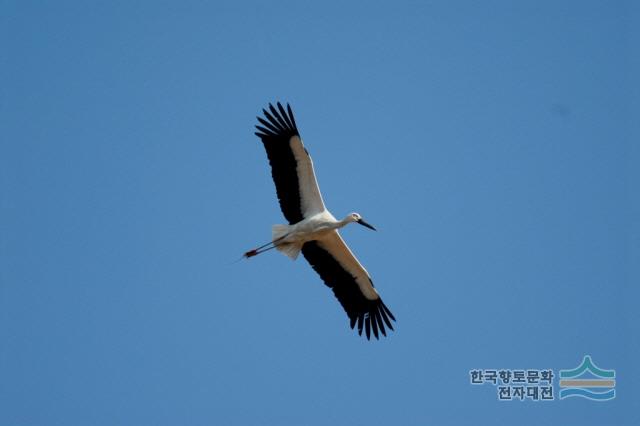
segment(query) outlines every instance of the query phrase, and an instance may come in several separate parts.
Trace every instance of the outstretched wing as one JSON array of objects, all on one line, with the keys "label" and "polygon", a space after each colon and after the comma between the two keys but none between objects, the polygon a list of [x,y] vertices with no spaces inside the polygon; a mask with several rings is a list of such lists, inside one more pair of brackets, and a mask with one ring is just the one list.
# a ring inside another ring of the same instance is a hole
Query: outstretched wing
[{"label": "outstretched wing", "polygon": [[307,242],[302,246],[302,253],[313,268],[320,276],[327,286],[331,288],[350,319],[350,325],[352,330],[357,322],[359,335],[361,335],[364,326],[368,340],[372,329],[375,337],[378,338],[378,329],[386,337],[385,324],[389,329],[394,330],[390,320],[396,321],[394,316],[383,302],[374,287],[370,277],[366,270],[358,261],[336,230],[319,240]]},{"label": "outstretched wing", "polygon": [[311,158],[305,149],[296,126],[291,108],[287,103],[287,110],[278,102],[277,109],[269,103],[269,112],[263,108],[265,118],[257,117],[261,125],[255,125],[258,130],[255,134],[261,138],[271,165],[272,173],[281,209],[286,219],[292,224],[299,222],[305,218],[325,210],[324,204],[317,183]]}]

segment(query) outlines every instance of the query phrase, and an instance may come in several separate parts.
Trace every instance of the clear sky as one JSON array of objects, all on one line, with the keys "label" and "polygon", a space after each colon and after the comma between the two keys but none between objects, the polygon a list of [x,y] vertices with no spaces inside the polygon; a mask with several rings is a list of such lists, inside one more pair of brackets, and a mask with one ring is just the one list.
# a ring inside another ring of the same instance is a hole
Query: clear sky
[{"label": "clear sky", "polygon": [[[292,425],[639,424],[639,204],[638,3],[619,1],[431,2],[1,1],[0,10],[0,425]],[[343,236],[372,275],[380,293],[397,318],[396,331],[382,341],[366,341],[348,328],[347,316],[303,258],[293,262],[276,252],[233,264],[244,251],[270,239],[270,225],[282,222],[264,149],[252,131],[261,108],[275,101],[291,102],[304,142],[312,155],[326,203],[337,217],[356,210],[379,230],[346,227]],[[617,370],[617,398],[604,403],[575,398],[547,402],[499,402],[493,385],[471,386],[470,369],[572,369],[589,353],[599,367]]]}]

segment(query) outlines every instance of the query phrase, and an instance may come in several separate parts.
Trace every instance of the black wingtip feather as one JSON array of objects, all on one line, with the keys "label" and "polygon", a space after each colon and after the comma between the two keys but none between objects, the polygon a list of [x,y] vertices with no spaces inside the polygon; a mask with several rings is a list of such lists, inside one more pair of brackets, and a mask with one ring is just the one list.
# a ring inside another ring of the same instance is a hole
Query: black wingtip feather
[{"label": "black wingtip feather", "polygon": [[279,130],[275,128],[274,125],[269,122],[265,120],[260,117],[257,117],[258,121],[267,128],[275,135],[278,131]]},{"label": "black wingtip feather", "polygon": [[378,322],[378,326],[382,334],[386,337],[386,332],[383,321],[382,321],[380,312],[378,307],[375,313],[375,317],[377,322]]},{"label": "black wingtip feather", "polygon": [[365,323],[366,334],[367,340],[370,340],[371,325],[371,321],[370,315],[366,314]]},{"label": "black wingtip feather", "polygon": [[394,316],[384,303],[381,300],[381,305],[382,307],[388,315],[393,321],[397,321],[396,320]]},{"label": "black wingtip feather", "polygon": [[270,122],[277,130],[276,134],[277,133],[284,133],[286,130],[279,122],[277,119],[268,112],[264,109],[263,108],[263,112],[265,116]]},{"label": "black wingtip feather", "polygon": [[375,315],[372,315],[370,312],[369,319],[370,320],[373,333],[376,339],[378,339],[378,330],[377,323]]},{"label": "black wingtip feather", "polygon": [[287,102],[287,108],[290,119],[293,126],[293,129],[297,131],[297,127],[292,110],[289,104]]},{"label": "black wingtip feather", "polygon": [[282,106],[280,102],[277,103],[277,104],[280,114],[290,129],[293,129],[293,126],[289,119],[288,115],[287,114]]},{"label": "black wingtip feather", "polygon": [[263,137],[271,137],[273,136],[272,132],[262,126],[256,125],[255,128],[259,130],[262,133],[260,134],[256,133],[258,136]]},{"label": "black wingtip feather", "polygon": [[273,115],[281,126],[282,126],[283,129],[287,129],[288,127],[276,109],[272,104],[269,104],[269,108]]},{"label": "black wingtip feather", "polygon": [[392,325],[386,313],[383,309],[380,309],[380,313],[382,318],[386,324],[389,329],[394,330]]}]

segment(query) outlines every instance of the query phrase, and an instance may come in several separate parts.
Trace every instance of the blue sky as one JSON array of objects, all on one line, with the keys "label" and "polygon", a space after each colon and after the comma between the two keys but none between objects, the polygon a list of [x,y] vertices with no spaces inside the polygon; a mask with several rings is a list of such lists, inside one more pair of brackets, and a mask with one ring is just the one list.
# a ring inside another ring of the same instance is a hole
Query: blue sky
[{"label": "blue sky", "polygon": [[[639,291],[638,112],[638,6],[632,2],[580,1],[550,2],[53,2],[5,1],[0,3],[0,139],[0,425],[223,425],[531,424],[638,424]],[[303,258],[294,263],[276,252],[233,264],[244,251],[270,239],[270,225],[282,222],[264,150],[253,132],[255,117],[268,102],[291,102],[304,142],[312,155],[326,203],[337,217],[358,210],[379,232],[349,226],[342,234],[372,275],[378,289],[398,319],[396,331],[381,341],[368,342],[351,331],[343,311]],[[470,369],[572,369],[587,355],[601,368],[617,370],[617,399],[599,403],[575,398],[550,402],[498,402],[492,385],[470,386]]]}]

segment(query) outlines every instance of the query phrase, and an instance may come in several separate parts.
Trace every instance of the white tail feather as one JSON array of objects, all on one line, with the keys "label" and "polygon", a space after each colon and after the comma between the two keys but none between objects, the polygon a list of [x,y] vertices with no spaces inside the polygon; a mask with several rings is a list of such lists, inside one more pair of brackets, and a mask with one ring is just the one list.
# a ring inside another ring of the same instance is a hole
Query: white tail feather
[{"label": "white tail feather", "polygon": [[301,250],[302,245],[295,243],[285,243],[276,245],[276,249],[286,255],[293,260],[297,258]]},{"label": "white tail feather", "polygon": [[272,241],[276,242],[275,241],[285,236],[289,231],[289,225],[288,225],[277,224],[272,226]]},{"label": "white tail feather", "polygon": [[272,241],[276,244],[276,249],[289,257],[294,261],[298,256],[303,245],[293,242],[278,242],[278,240],[286,236],[289,232],[290,225],[285,225],[277,224],[272,226]]}]

